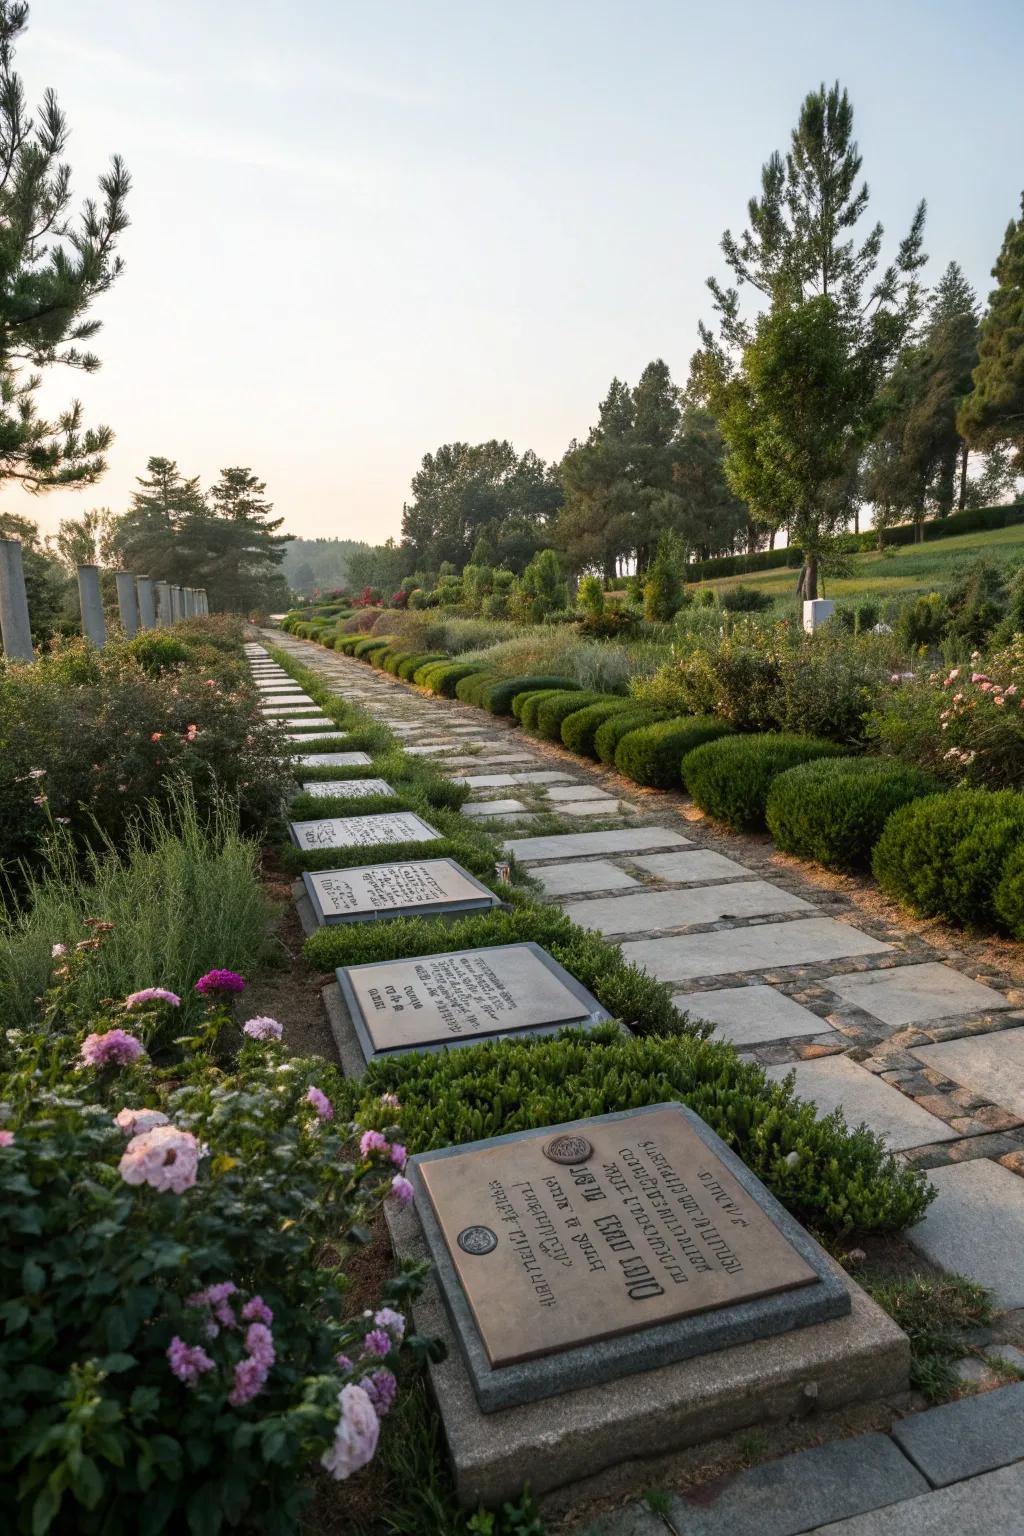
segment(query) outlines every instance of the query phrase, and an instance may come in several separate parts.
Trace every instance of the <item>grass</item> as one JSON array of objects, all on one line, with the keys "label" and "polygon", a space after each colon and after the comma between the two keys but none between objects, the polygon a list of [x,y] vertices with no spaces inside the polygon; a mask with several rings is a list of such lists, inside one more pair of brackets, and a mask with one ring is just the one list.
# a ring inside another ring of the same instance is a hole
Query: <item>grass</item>
[{"label": "grass", "polygon": [[80,996],[92,1007],[150,985],[161,985],[183,996],[181,1022],[201,1010],[201,999],[193,1000],[193,983],[211,967],[230,968],[249,975],[266,944],[270,911],[260,884],[259,844],[239,833],[237,805],[223,797],[208,822],[199,815],[190,786],[183,781],[173,792],[169,809],[152,808],[130,827],[122,848],[107,842],[87,856],[84,866],[65,836],[56,837],[44,868],[28,877],[23,904],[0,919],[0,1017],[9,1026],[28,1026],[36,1016],[35,1000],[49,984],[54,943],[72,944],[88,936],[87,919],[96,918],[115,925],[79,986]]},{"label": "grass", "polygon": [[856,1279],[907,1334],[911,1345],[911,1385],[935,1403],[953,1396],[959,1384],[952,1366],[973,1348],[964,1338],[965,1332],[987,1324],[992,1316],[991,1298],[984,1288],[957,1274],[940,1275],[876,1273],[869,1269],[856,1272]]}]

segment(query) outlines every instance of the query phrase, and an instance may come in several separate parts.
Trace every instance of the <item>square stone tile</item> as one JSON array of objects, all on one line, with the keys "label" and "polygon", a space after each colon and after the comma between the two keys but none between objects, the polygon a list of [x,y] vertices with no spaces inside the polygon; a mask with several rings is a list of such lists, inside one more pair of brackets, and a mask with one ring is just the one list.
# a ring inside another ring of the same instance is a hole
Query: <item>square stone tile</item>
[{"label": "square stone tile", "polygon": [[1024,1506],[1024,1461],[974,1478],[835,1523],[816,1527],[808,1536],[1022,1536],[1021,1510]]},{"label": "square stone tile", "polygon": [[897,1421],[891,1432],[894,1440],[923,1472],[934,1486],[942,1487],[1024,1458],[1024,1381],[938,1406]]},{"label": "square stone tile", "polygon": [[520,801],[515,799],[498,799],[462,805],[462,815],[471,818],[477,818],[493,816],[504,816],[525,811],[527,807]]},{"label": "square stone tile", "polygon": [[535,876],[548,896],[559,896],[586,892],[638,887],[638,881],[609,861],[596,860],[549,865],[535,871]]},{"label": "square stone tile", "polygon": [[911,1052],[928,1067],[942,1072],[945,1076],[1024,1118],[1024,1028],[1014,1028],[916,1048]]},{"label": "square stone tile", "polygon": [[767,1068],[767,1076],[778,1081],[795,1071],[795,1091],[799,1097],[813,1101],[821,1118],[837,1108],[842,1109],[848,1125],[853,1129],[863,1122],[872,1130],[883,1135],[892,1149],[897,1151],[937,1142],[958,1139],[953,1129],[886,1082],[846,1056],[836,1055],[798,1063],[793,1066],[781,1065]]},{"label": "square stone tile", "polygon": [[939,963],[925,963],[875,972],[829,978],[825,983],[848,1003],[856,1005],[887,1024],[900,1026],[958,1015],[1009,1007],[1002,994],[963,975],[959,971]]},{"label": "square stone tile", "polygon": [[674,883],[701,883],[711,880],[751,876],[751,871],[741,864],[713,851],[694,847],[690,851],[635,857],[631,862],[658,879]]},{"label": "square stone tile", "polygon": [[646,848],[675,847],[687,845],[690,840],[674,830],[658,827],[639,827],[604,831],[562,834],[509,840],[505,847],[523,862],[610,853],[625,853]]},{"label": "square stone tile", "polygon": [[[826,917],[784,923],[630,942],[621,946],[624,957],[662,980],[676,981],[809,964],[844,958],[889,952],[893,946],[875,939],[848,925]],[[624,837],[636,836],[635,832],[625,832]]]},{"label": "square stone tile", "polygon": [[982,1157],[957,1164],[928,1170],[928,1178],[940,1192],[921,1223],[909,1229],[906,1235],[912,1246],[940,1267],[961,1273],[992,1290],[998,1309],[1024,1308],[1024,1179],[1003,1166]]},{"label": "square stone tile", "polygon": [[716,1024],[715,1034],[738,1046],[751,1046],[779,1040],[824,1034],[833,1028],[826,1021],[768,984],[718,989],[695,993],[676,993],[672,1000],[676,1007]]},{"label": "square stone tile", "polygon": [[646,889],[636,894],[568,904],[564,910],[574,921],[605,934],[638,933],[687,927],[718,922],[724,919],[814,910],[809,902],[765,881],[751,880],[719,886],[689,888],[681,891],[658,891]]},{"label": "square stone tile", "polygon": [[553,801],[572,801],[603,800],[613,803],[617,803],[616,798],[597,786],[583,785],[576,783],[549,789],[545,792],[548,798]]},{"label": "square stone tile", "polygon": [[566,815],[581,818],[619,815],[621,807],[619,801],[613,798],[608,799],[561,802],[551,807],[552,811]]},{"label": "square stone tile", "polygon": [[539,771],[522,773],[505,772],[489,774],[483,773],[458,776],[458,782],[463,783],[472,789],[482,788],[513,787],[520,785],[548,783],[567,780],[570,776],[566,774],[553,771]]}]

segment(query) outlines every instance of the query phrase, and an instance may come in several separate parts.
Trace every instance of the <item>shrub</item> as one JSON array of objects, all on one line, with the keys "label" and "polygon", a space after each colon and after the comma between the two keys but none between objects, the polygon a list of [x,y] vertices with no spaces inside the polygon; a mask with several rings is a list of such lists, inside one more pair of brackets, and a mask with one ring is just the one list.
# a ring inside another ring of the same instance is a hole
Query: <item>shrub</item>
[{"label": "shrub", "polygon": [[660,535],[656,556],[643,585],[643,611],[645,620],[668,623],[682,605],[684,588],[683,570],[685,558],[685,551],[678,536],[669,530]]},{"label": "shrub", "polygon": [[587,574],[580,580],[577,591],[577,604],[584,615],[591,620],[600,620],[605,611],[605,591],[600,578],[592,574]]},{"label": "shrub", "polygon": [[561,722],[580,707],[581,703],[595,702],[600,698],[599,694],[583,692],[579,690],[557,691],[553,694],[547,694],[539,701],[535,711],[535,729],[542,738],[554,742],[561,742]]},{"label": "shrub", "polygon": [[446,662],[447,657],[427,653],[429,654],[416,654],[411,656],[398,667],[398,676],[405,680],[410,681],[414,680],[416,672],[434,664]]},{"label": "shrub", "polygon": [[471,664],[448,661],[426,669],[422,685],[428,687],[433,693],[452,698],[456,696],[456,685],[462,680],[476,675],[480,669]]},{"label": "shrub", "polygon": [[945,602],[939,593],[933,592],[928,594],[922,594],[910,600],[899,612],[895,628],[900,640],[909,647],[938,646],[949,621],[949,614]]},{"label": "shrub", "polygon": [[1018,940],[1024,939],[1024,845],[1009,854],[1003,866],[1001,875],[993,897],[993,909],[1002,927]]},{"label": "shrub", "polygon": [[766,803],[766,823],[775,841],[784,851],[844,870],[869,868],[872,851],[890,814],[901,806],[936,790],[936,782],[915,768],[886,759],[863,757],[815,758],[783,772],[772,781]]},{"label": "shrub", "polygon": [[684,756],[701,744],[731,733],[732,729],[726,722],[709,717],[694,716],[680,719],[670,719],[646,725],[625,734],[618,743],[614,759],[615,767],[634,782],[649,787],[677,789],[681,787],[681,763]]},{"label": "shrub", "polygon": [[731,588],[726,588],[719,593],[719,604],[725,611],[744,612],[756,612],[771,608],[773,600],[771,594],[759,589],[741,584]]},{"label": "shrub", "polygon": [[463,702],[480,706],[484,689],[499,680],[495,674],[476,668],[472,673],[465,676],[455,684],[455,696]]},{"label": "shrub", "polygon": [[187,661],[191,653],[189,647],[173,635],[160,631],[149,631],[138,634],[128,645],[126,650],[148,673],[159,675]]},{"label": "shrub", "polygon": [[766,800],[773,780],[787,769],[816,758],[840,754],[841,747],[824,740],[781,733],[767,733],[759,735],[731,736],[699,746],[682,760],[682,778],[693,799],[705,812],[737,830],[757,830],[764,828]]},{"label": "shrub", "polygon": [[557,689],[531,689],[516,695],[513,704],[513,714],[525,730],[536,730],[537,711],[542,701],[565,691]]},{"label": "shrub", "polygon": [[871,868],[884,891],[923,915],[944,917],[962,925],[995,926],[997,919],[995,895],[1009,857],[1024,836],[1024,797],[1011,791],[960,789],[915,801],[892,813],[876,846]]},{"label": "shrub", "polygon": [[608,765],[613,764],[619,741],[629,732],[663,718],[664,711],[648,708],[636,707],[613,713],[599,725],[594,735],[594,753],[599,761]]},{"label": "shrub", "polygon": [[574,690],[579,686],[572,678],[538,675],[499,680],[488,687],[482,695],[482,703],[492,714],[507,715],[512,713],[512,701],[518,693],[543,689]]},{"label": "shrub", "polygon": [[593,703],[568,714],[561,722],[561,740],[567,748],[582,755],[595,756],[594,738],[598,728],[606,719],[630,707],[629,699],[610,695],[606,695]]},{"label": "shrub", "polygon": [[376,637],[369,637],[358,640],[352,649],[352,655],[359,659],[368,659],[374,651],[385,649],[388,644],[387,640]]},{"label": "shrub", "polygon": [[630,1039],[603,1030],[590,1033],[571,1032],[555,1038],[480,1044],[440,1055],[408,1054],[372,1062],[364,1079],[349,1085],[346,1110],[367,1124],[380,1117],[380,1094],[396,1093],[403,1107],[403,1132],[416,1152],[673,1099],[690,1105],[799,1219],[825,1233],[898,1230],[920,1219],[932,1197],[925,1178],[887,1150],[882,1138],[866,1129],[846,1129],[839,1112],[818,1121],[813,1105],[794,1099],[791,1084],[768,1084],[760,1067],[743,1063],[727,1045],[706,1040],[652,1036]]}]

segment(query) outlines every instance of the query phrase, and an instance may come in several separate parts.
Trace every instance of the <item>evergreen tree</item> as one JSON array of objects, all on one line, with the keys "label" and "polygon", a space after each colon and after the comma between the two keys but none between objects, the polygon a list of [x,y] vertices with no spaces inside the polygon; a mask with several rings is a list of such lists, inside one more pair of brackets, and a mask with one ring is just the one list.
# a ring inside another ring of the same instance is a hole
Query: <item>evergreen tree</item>
[{"label": "evergreen tree", "polygon": [[175,461],[153,455],[147,462],[147,477],[136,477],[139,490],[133,493],[131,508],[118,519],[112,542],[125,568],[177,584],[202,587],[205,562],[203,526],[209,515],[198,477],[183,478]]},{"label": "evergreen tree", "polygon": [[413,500],[403,508],[402,541],[413,562],[435,568],[447,560],[460,567],[467,562],[479,537],[484,534],[496,548],[497,558],[520,571],[544,541],[546,527],[562,500],[559,481],[536,455],[529,451],[519,457],[510,442],[493,440],[476,446],[459,442],[442,445],[435,453],[426,455],[412,482]]},{"label": "evergreen tree", "polygon": [[978,348],[979,360],[973,374],[973,389],[962,405],[958,421],[959,429],[970,447],[986,449],[1006,447],[1014,451],[1016,472],[1024,474],[1024,197],[1022,193],[1020,218],[1009,223],[993,273],[998,284],[989,297],[988,309],[981,326]]},{"label": "evergreen tree", "polygon": [[220,479],[209,491],[209,510],[201,523],[205,545],[202,586],[206,588],[211,608],[240,613],[272,608],[287,600],[287,582],[276,568],[282,563],[288,538],[277,533],[285,519],[272,517],[273,505],[263,497],[267,486],[247,467],[223,468]]},{"label": "evergreen tree", "polygon": [[[721,246],[736,283],[730,289],[709,281],[719,319],[718,336],[702,325],[702,348],[692,366],[695,387],[718,421],[727,445],[726,471],[733,489],[765,527],[787,527],[806,554],[798,588],[805,598],[816,597],[818,560],[834,534],[844,528],[856,499],[857,463],[864,446],[882,423],[878,395],[885,376],[912,331],[921,306],[916,273],[923,263],[924,203],[920,204],[892,263],[879,271],[883,231],[876,223],[858,244],[853,232],[868,206],[868,185],[860,180],[862,161],[853,137],[853,111],[846,92],[837,85],[807,95],[786,157],[774,153],[762,169],[761,195],[749,203],[749,226],[738,239],[726,230]],[[740,315],[740,289],[751,288],[767,306],[753,324]]]},{"label": "evergreen tree", "polygon": [[599,407],[598,420],[584,443],[571,443],[559,466],[564,498],[555,529],[555,542],[574,571],[597,565],[608,579],[616,577],[618,564],[632,553],[636,506],[635,484],[631,472],[634,413],[633,395],[626,384],[615,378]]},{"label": "evergreen tree", "polygon": [[53,419],[40,415],[35,398],[47,369],[59,364],[91,373],[99,367],[98,357],[82,345],[97,333],[101,322],[86,317],[93,301],[110,287],[123,268],[115,246],[128,221],[125,206],[130,178],[118,156],[99,182],[100,202],[88,198],[77,218],[72,214],[70,168],[63,158],[69,130],[53,93],[47,90],[35,119],[29,115],[23,85],[13,68],[14,46],[27,25],[28,5],[14,0],[0,0],[0,301],[0,478],[17,479],[34,491],[95,481],[106,468],[104,455],[113,437],[109,426],[84,429],[82,407],[77,400]]}]

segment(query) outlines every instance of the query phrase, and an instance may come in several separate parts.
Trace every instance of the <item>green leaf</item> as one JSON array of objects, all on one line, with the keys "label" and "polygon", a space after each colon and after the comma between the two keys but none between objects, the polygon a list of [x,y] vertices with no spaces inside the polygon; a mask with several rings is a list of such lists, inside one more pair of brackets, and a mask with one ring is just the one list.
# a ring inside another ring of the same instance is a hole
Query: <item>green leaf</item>
[{"label": "green leaf", "polygon": [[25,1292],[30,1295],[37,1295],[42,1291],[46,1282],[46,1272],[39,1263],[32,1259],[27,1259],[22,1268],[22,1282]]},{"label": "green leaf", "polygon": [[47,1483],[41,1490],[33,1505],[31,1521],[31,1536],[45,1536],[58,1512],[62,1496]]},{"label": "green leaf", "polygon": [[94,1509],[101,1499],[103,1492],[103,1479],[94,1461],[89,1457],[83,1455],[78,1459],[71,1476],[71,1489],[78,1501],[88,1509]]},{"label": "green leaf", "polygon": [[101,1358],[98,1362],[99,1368],[108,1374],[116,1374],[130,1369],[138,1364],[137,1357],[125,1352],[114,1352]]}]

